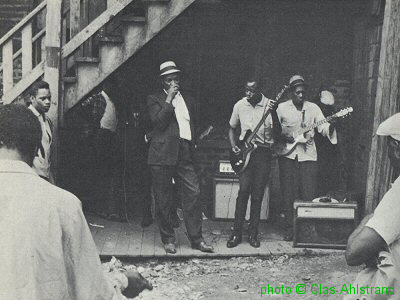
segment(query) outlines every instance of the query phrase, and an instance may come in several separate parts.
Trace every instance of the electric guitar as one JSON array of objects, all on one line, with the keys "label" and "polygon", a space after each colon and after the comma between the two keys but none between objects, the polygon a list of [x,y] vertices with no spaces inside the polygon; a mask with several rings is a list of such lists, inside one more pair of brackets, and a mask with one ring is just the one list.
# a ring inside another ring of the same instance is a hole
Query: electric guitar
[{"label": "electric guitar", "polygon": [[333,119],[338,118],[343,118],[349,116],[353,111],[353,107],[348,107],[343,109],[342,109],[334,114],[329,116],[324,119],[317,122],[307,127],[306,127],[296,134],[294,134],[294,142],[292,143],[280,142],[278,141],[274,143],[273,147],[276,154],[280,156],[286,156],[292,153],[298,144],[303,144],[307,142],[307,140],[304,135],[311,130]]},{"label": "electric guitar", "polygon": [[[257,147],[254,141],[256,134],[270,113],[270,109],[268,108],[259,122],[253,131],[249,130],[248,129],[242,141],[240,141],[237,145],[240,150],[241,151],[235,152],[232,149],[230,152],[230,162],[233,170],[238,174],[242,173],[246,168],[250,159],[252,153]],[[276,97],[276,101],[275,105],[278,105],[278,103],[281,99],[283,95],[290,87],[285,85],[281,91],[280,91]]]}]

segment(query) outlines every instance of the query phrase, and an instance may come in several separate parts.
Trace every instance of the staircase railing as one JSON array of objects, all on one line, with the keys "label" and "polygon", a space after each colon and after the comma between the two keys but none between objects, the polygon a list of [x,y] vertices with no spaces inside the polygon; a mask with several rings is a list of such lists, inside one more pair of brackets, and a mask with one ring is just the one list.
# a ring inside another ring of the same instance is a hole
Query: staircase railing
[{"label": "staircase railing", "polygon": [[[25,17],[5,35],[0,40],[0,52],[2,55],[2,62],[0,65],[0,75],[2,75],[0,90],[1,99],[4,104],[13,102],[27,90],[32,83],[44,75],[46,62],[46,40],[46,24],[47,2],[43,1],[31,12]],[[108,22],[134,0],[107,0],[106,6],[102,11],[98,4],[88,0],[63,0],[62,18],[60,36],[62,49],[61,50],[61,68],[64,73],[75,64],[74,58],[78,55],[82,55],[91,56],[92,39],[95,33],[101,29]],[[89,5],[97,5],[96,9],[89,10]],[[16,51],[17,46],[21,46]]]},{"label": "staircase railing", "polygon": [[[46,6],[46,2],[41,2],[34,10],[25,17],[5,35],[0,40],[0,45],[2,57],[2,63],[0,67],[0,71],[2,74],[2,99],[4,103],[9,103],[13,101],[44,73],[44,64],[43,64],[45,52],[45,33],[44,22]],[[15,76],[17,72],[22,69],[22,78],[17,82],[19,76]],[[16,51],[13,50],[20,44],[20,48]],[[15,68],[20,64],[22,68]]]}]

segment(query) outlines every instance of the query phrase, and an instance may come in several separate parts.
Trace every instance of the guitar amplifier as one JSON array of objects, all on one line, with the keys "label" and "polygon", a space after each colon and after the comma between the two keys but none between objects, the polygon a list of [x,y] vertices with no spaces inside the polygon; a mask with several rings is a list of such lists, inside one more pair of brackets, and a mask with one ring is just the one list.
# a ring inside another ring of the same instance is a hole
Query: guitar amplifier
[{"label": "guitar amplifier", "polygon": [[351,234],[358,224],[358,212],[357,203],[352,202],[346,203],[320,203],[294,201],[294,226],[293,247],[300,247],[328,248],[341,249],[345,249],[349,235]]},{"label": "guitar amplifier", "polygon": [[238,176],[233,170],[229,160],[219,160],[218,164],[218,168],[216,172],[216,175],[220,177],[231,178],[238,178]]},{"label": "guitar amplifier", "polygon": [[[214,184],[214,192],[213,215],[213,219],[218,220],[234,220],[234,216],[236,205],[236,199],[238,194],[239,188],[239,180],[236,175],[235,177],[221,176],[216,175],[213,182]],[[261,208],[260,219],[261,221],[265,221],[268,219],[269,209],[269,188],[267,185],[264,195]],[[250,216],[250,209],[251,199],[249,199],[248,202],[246,214],[246,220],[249,220]]]}]

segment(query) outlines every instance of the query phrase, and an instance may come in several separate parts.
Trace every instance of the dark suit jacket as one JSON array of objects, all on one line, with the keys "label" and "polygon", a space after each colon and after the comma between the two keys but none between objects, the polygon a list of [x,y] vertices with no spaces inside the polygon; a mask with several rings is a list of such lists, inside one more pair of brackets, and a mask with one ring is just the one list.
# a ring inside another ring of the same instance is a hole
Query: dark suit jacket
[{"label": "dark suit jacket", "polygon": [[[167,97],[166,93],[163,91],[158,94],[148,96],[147,103],[149,114],[153,127],[151,134],[151,138],[149,147],[148,160],[148,165],[175,165],[178,159],[179,145],[180,138],[179,131],[179,127],[177,122],[173,105],[165,102]],[[194,149],[196,133],[196,128],[195,124],[197,119],[198,110],[198,106],[194,99],[186,94],[181,92],[183,98],[189,111],[192,140],[192,152]]]}]

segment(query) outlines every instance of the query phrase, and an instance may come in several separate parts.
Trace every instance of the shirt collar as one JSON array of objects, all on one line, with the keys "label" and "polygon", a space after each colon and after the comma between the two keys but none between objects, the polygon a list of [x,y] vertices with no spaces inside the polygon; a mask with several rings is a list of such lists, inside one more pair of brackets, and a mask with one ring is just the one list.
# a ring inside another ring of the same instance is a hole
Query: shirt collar
[{"label": "shirt collar", "polygon": [[102,95],[107,102],[110,101],[111,101],[108,95],[102,90],[100,94]]},{"label": "shirt collar", "polygon": [[[307,106],[308,108],[308,104],[309,102],[305,100],[303,104],[303,111]],[[289,101],[290,106],[292,106],[297,109],[294,104],[292,99],[290,100]]]},{"label": "shirt collar", "polygon": [[31,103],[28,108],[32,111],[35,116],[39,118],[41,115]]},{"label": "shirt collar", "polygon": [[18,160],[17,160],[0,159],[0,173],[25,173],[38,176],[37,175],[33,169],[26,163],[22,161]]},{"label": "shirt collar", "polygon": [[[261,100],[255,105],[258,106],[264,107],[266,105],[265,101],[269,100],[262,94],[261,93],[262,97]],[[252,107],[254,107],[249,102],[246,97],[242,98],[245,100],[246,105],[248,105]]]},{"label": "shirt collar", "polygon": [[[176,95],[177,96],[182,96],[179,90]],[[164,91],[167,96],[168,94],[168,93],[164,88],[163,91]]]}]

